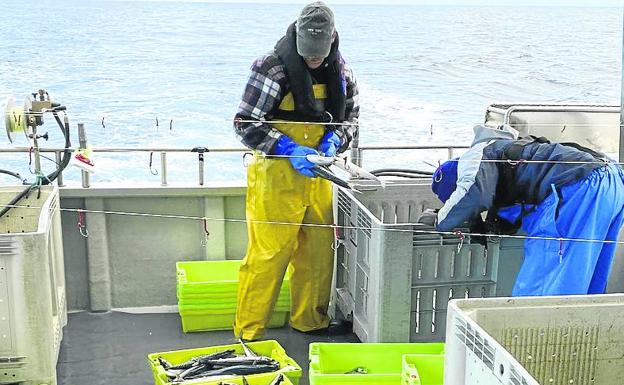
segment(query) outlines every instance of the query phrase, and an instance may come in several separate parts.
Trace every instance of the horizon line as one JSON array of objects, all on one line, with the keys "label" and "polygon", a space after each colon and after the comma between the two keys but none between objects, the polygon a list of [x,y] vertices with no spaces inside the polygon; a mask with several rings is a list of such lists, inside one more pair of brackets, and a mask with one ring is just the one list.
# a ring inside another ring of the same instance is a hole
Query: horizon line
[{"label": "horizon line", "polygon": [[[418,1],[396,0],[331,0],[325,2],[330,6],[353,5],[398,6],[396,5],[409,6],[478,6],[501,7],[551,7],[574,8],[582,7],[595,8],[624,8],[624,1],[620,0],[605,0],[601,5],[600,1],[582,0],[576,2],[570,1],[558,1],[547,3],[535,0],[528,0],[519,4],[517,1],[509,0],[504,1],[488,0],[441,0],[422,0]],[[274,0],[263,1],[243,0],[103,0],[101,1],[120,2],[172,2],[201,3],[234,4],[252,4],[301,5],[307,4],[310,1]]]}]

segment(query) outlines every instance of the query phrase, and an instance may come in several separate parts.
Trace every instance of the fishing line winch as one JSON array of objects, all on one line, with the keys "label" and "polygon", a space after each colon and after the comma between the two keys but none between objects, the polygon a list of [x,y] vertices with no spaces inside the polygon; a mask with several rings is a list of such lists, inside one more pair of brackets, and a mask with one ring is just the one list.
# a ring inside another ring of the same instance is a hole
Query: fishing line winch
[{"label": "fishing line winch", "polygon": [[[48,133],[39,134],[36,129],[44,124],[44,114],[51,113],[58,119],[57,112],[66,111],[66,107],[51,100],[47,91],[41,89],[27,97],[21,107],[15,105],[13,98],[9,98],[6,103],[5,110],[5,126],[8,139],[13,144],[16,140],[16,136],[18,132],[23,132],[28,140],[32,142],[33,151],[35,156],[35,173],[40,173],[41,169],[39,149],[39,140],[43,139],[47,141],[49,137]],[[59,122],[59,126],[65,135],[65,125]]]},{"label": "fishing line winch", "polygon": [[[15,143],[18,132],[23,132],[31,145],[31,151],[34,155],[35,171],[35,182],[22,181],[29,186],[12,199],[0,212],[0,217],[10,210],[18,201],[28,196],[33,190],[37,190],[43,185],[51,184],[67,166],[72,158],[70,136],[69,122],[66,112],[66,107],[53,101],[45,90],[41,89],[26,98],[22,107],[16,106],[13,99],[9,97],[4,110],[5,116],[4,120],[7,135],[10,142]],[[41,156],[38,142],[42,139],[48,140],[49,136],[47,132],[41,134],[37,132],[38,128],[44,124],[44,114],[51,114],[54,118],[62,132],[65,140],[64,150],[60,161],[54,171],[47,175],[43,174],[41,170]],[[15,176],[20,175],[2,169],[3,173]],[[59,116],[59,112],[63,112],[63,121]]]}]

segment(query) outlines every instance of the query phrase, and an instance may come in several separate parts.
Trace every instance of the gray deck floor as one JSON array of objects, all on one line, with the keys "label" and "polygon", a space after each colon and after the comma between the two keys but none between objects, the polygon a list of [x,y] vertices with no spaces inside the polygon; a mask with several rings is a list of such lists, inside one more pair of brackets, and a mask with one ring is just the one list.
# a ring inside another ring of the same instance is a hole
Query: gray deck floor
[{"label": "gray deck floor", "polygon": [[[181,329],[179,314],[132,314],[113,312],[100,314],[81,312],[69,315],[68,325],[64,329],[64,334],[57,369],[58,385],[111,385],[147,385],[155,383],[146,358],[149,353],[235,343],[234,339],[231,331],[192,333],[184,334]],[[312,342],[359,342],[358,337],[352,334],[335,338],[326,338],[310,336],[295,331],[288,327],[278,329],[271,329],[267,332],[266,339],[276,339],[290,356],[304,369],[301,385],[308,385],[308,345]]]}]

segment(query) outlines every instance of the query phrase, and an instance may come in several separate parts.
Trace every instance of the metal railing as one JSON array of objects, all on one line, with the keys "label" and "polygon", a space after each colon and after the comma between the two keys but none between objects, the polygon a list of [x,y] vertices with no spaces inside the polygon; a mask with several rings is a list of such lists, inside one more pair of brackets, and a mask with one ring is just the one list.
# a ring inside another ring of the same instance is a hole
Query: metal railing
[{"label": "metal railing", "polygon": [[[160,165],[159,174],[161,178],[161,186],[168,186],[167,161],[167,153],[198,153],[198,182],[200,186],[204,186],[204,162],[203,155],[207,153],[215,154],[216,153],[239,153],[243,154],[248,153],[252,150],[243,147],[237,148],[208,148],[198,147],[190,149],[186,148],[160,147],[129,148],[119,147],[102,147],[90,149],[94,152],[99,153],[133,153],[135,152],[160,153]],[[360,166],[362,165],[363,155],[364,151],[383,151],[406,150],[446,150],[449,159],[453,158],[454,150],[468,149],[468,146],[434,145],[429,146],[415,145],[398,145],[396,146],[360,146],[351,148],[351,158],[354,163]],[[56,162],[60,164],[64,148],[40,148],[39,151],[43,153],[54,153]],[[0,148],[0,154],[13,153],[28,153],[33,150],[30,147]],[[82,188],[90,188],[89,173],[83,170],[81,173]],[[59,187],[64,187],[63,173],[60,173],[57,179],[57,183]],[[72,148],[71,151],[76,150]]]}]

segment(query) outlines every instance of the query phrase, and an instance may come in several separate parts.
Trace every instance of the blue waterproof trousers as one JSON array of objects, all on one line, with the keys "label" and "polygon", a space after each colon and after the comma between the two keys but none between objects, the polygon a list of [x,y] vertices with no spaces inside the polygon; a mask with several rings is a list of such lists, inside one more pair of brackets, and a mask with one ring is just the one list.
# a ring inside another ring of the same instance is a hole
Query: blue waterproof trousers
[{"label": "blue waterproof trousers", "polygon": [[[557,238],[550,240],[526,238],[525,243],[525,256],[513,289],[513,296],[568,295],[599,294],[605,291],[616,244],[590,241],[616,240],[624,220],[624,174],[621,168],[614,165],[609,165],[595,170],[587,177],[573,184],[562,186],[557,190],[553,185],[553,192],[531,212],[524,217],[522,227],[529,237],[540,237]],[[579,240],[560,240],[558,238]]]}]

